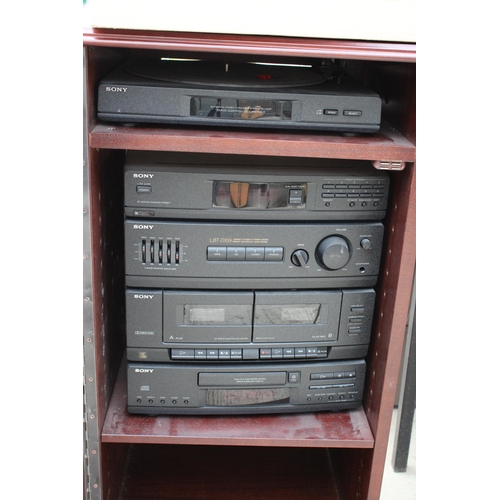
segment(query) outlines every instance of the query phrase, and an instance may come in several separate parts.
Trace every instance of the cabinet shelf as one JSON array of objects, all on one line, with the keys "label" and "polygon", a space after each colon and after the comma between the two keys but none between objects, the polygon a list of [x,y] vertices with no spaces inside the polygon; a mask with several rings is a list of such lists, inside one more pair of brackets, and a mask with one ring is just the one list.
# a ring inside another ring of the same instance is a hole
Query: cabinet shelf
[{"label": "cabinet shelf", "polygon": [[127,395],[125,362],[122,364],[107,413],[102,432],[102,442],[115,443],[196,444],[242,446],[313,447],[372,448],[374,441],[368,422],[362,408],[351,411],[275,415],[231,416],[160,416],[154,417],[129,414],[126,409]]},{"label": "cabinet shelf", "polygon": [[112,124],[97,124],[90,133],[89,144],[91,148],[142,150],[156,150],[186,152],[245,154],[271,156],[330,158],[379,160],[415,162],[416,147],[393,129],[385,124],[378,133],[371,135],[347,135],[320,133],[257,131],[236,131],[223,128],[219,129],[182,129],[165,126],[138,126],[130,127]]},{"label": "cabinet shelf", "polygon": [[416,62],[416,45],[412,43],[397,43],[322,39],[267,36],[252,36],[232,34],[191,33],[179,32],[167,32],[115,29],[91,28],[83,28],[83,44],[95,47],[106,47],[148,50],[162,50],[186,52],[194,52],[228,54],[242,54],[260,56],[304,57],[325,58],[338,58],[356,60],[372,60],[411,63]]},{"label": "cabinet shelf", "polygon": [[160,446],[132,445],[128,456],[122,481],[121,494],[117,500],[161,500],[165,499],[214,500],[259,500],[281,498],[289,500],[338,500],[342,498],[339,494],[330,455],[327,449],[260,448],[256,447],[251,448],[220,446],[215,447],[199,446]]}]

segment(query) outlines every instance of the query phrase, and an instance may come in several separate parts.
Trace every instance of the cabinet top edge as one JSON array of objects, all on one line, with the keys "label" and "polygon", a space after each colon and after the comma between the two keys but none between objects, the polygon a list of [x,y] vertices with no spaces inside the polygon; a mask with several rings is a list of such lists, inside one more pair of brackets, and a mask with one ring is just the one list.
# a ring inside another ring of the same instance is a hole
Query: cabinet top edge
[{"label": "cabinet top edge", "polygon": [[187,51],[196,52],[214,52],[240,54],[256,54],[293,57],[338,58],[412,63],[416,63],[416,44],[412,43],[381,42],[371,41],[319,39],[313,38],[299,38],[276,36],[173,32],[145,31],[116,29],[83,28],[83,46]]}]

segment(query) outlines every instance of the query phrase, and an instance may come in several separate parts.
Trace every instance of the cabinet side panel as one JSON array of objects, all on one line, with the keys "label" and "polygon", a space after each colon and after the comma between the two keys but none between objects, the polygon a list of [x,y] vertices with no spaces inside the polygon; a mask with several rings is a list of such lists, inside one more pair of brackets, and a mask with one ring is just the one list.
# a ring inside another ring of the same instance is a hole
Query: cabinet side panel
[{"label": "cabinet side panel", "polygon": [[123,490],[124,478],[127,468],[127,464],[133,445],[125,444],[111,444],[103,443],[101,447],[102,462],[107,465],[103,470],[101,493],[102,500],[121,500],[123,497]]},{"label": "cabinet side panel", "polygon": [[94,336],[96,359],[96,374],[98,390],[98,411],[102,418],[99,428],[101,428],[111,395],[114,382],[117,375],[124,346],[124,302],[123,223],[123,187],[122,174],[123,152],[97,151],[90,149],[90,201],[92,280],[94,284],[93,292],[94,314]]},{"label": "cabinet side panel", "polygon": [[416,145],[416,64],[408,64],[384,63],[380,62],[367,65],[367,76],[366,83],[381,95],[383,105],[382,112],[385,120],[393,126],[409,140]]},{"label": "cabinet side panel", "polygon": [[386,223],[387,238],[385,254],[381,272],[378,294],[378,303],[370,349],[367,358],[367,371],[364,406],[375,440],[371,470],[366,474],[364,488],[368,495],[360,497],[374,500],[379,498],[388,439],[397,386],[413,284],[416,254],[416,200],[415,165],[411,164],[402,172],[396,173],[393,177],[394,194],[389,218]]},{"label": "cabinet side panel", "polygon": [[373,449],[330,449],[329,451],[339,494],[339,498],[349,500],[365,500],[367,494],[366,490],[367,478],[369,479],[373,454]]},{"label": "cabinet side panel", "polygon": [[[117,467],[115,459],[110,459],[109,454],[102,453],[101,432],[124,348],[124,280],[122,214],[122,157],[124,153],[91,150],[89,155],[90,183],[91,254],[93,287],[92,300],[94,308],[94,329],[93,339],[95,356],[98,429],[100,458],[100,480],[95,489],[90,488],[91,498],[102,499],[106,498],[104,492],[115,491],[116,480],[114,471]],[[113,493],[109,493],[108,498],[115,498]]]}]

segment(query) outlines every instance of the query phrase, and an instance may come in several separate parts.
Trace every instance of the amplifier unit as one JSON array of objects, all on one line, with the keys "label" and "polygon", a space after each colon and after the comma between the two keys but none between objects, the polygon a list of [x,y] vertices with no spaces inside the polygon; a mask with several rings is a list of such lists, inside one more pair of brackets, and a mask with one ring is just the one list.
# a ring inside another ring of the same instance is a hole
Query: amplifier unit
[{"label": "amplifier unit", "polygon": [[372,286],[376,284],[379,268],[384,227],[380,222],[331,224],[321,223],[223,223],[207,222],[127,220],[125,224],[125,248],[127,285],[140,287],[245,288],[277,287],[282,288],[309,288]]}]

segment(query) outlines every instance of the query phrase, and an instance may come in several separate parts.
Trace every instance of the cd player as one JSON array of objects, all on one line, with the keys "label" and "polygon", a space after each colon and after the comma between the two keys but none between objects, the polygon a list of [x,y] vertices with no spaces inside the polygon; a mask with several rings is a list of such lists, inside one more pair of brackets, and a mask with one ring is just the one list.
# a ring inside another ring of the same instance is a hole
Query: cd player
[{"label": "cd player", "polygon": [[290,366],[270,363],[266,365],[255,364],[242,366],[180,365],[149,363],[128,363],[128,409],[129,413],[152,414],[236,414],[281,413],[355,409],[361,405],[366,369],[365,360],[348,360],[313,364],[301,363]]}]

